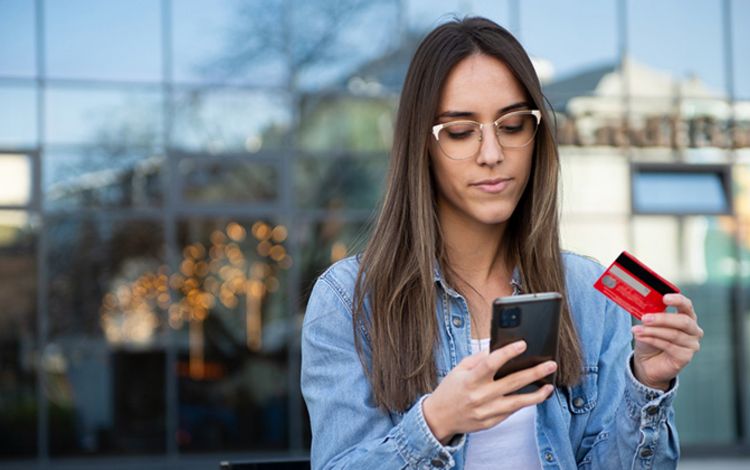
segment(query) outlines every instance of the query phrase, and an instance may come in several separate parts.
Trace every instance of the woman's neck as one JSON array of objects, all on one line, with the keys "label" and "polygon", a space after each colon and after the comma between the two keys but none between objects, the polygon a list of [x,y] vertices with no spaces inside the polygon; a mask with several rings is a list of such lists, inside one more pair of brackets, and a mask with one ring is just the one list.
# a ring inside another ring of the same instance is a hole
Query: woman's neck
[{"label": "woman's neck", "polygon": [[503,242],[506,227],[505,223],[488,225],[467,217],[461,217],[450,211],[439,211],[439,219],[448,263],[451,271],[457,274],[463,281],[475,286],[481,286],[501,278],[509,278],[513,267],[507,257],[507,247]]}]

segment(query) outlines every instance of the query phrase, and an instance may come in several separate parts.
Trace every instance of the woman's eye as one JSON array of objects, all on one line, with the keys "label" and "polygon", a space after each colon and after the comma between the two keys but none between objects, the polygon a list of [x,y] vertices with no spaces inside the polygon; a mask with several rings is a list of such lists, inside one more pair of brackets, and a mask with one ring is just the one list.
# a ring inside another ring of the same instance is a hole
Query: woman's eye
[{"label": "woman's eye", "polygon": [[451,139],[460,140],[466,139],[471,137],[473,133],[473,131],[469,130],[465,131],[448,131],[448,135]]},{"label": "woman's eye", "polygon": [[523,124],[521,123],[522,124],[512,125],[508,124],[504,125],[498,127],[498,131],[502,133],[510,134],[520,132],[523,128]]}]

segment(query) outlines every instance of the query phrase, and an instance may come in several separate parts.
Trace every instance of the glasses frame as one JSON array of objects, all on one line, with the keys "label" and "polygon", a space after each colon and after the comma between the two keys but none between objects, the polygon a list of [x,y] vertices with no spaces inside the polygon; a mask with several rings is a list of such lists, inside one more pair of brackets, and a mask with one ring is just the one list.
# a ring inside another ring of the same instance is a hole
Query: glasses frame
[{"label": "glasses frame", "polygon": [[[533,109],[531,110],[524,110],[514,111],[503,115],[493,122],[482,123],[470,120],[458,120],[437,124],[432,127],[432,134],[444,154],[449,158],[453,160],[465,160],[474,157],[481,149],[481,143],[483,142],[484,128],[487,125],[492,125],[495,129],[494,134],[501,148],[521,148],[525,147],[535,139],[538,128],[541,122],[542,114],[540,110]],[[479,149],[474,154],[464,157],[454,157],[448,154],[440,145],[439,132],[447,126],[457,124],[471,124],[478,125],[480,131],[479,136]],[[511,146],[503,145],[498,137],[499,124],[508,117],[527,114],[536,117],[536,128],[532,137],[529,141],[522,145],[516,146]]]}]

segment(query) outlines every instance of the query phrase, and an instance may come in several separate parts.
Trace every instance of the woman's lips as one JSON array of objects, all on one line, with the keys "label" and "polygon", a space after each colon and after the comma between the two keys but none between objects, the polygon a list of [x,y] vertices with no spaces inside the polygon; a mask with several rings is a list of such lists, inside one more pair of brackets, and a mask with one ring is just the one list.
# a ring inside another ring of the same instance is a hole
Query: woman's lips
[{"label": "woman's lips", "polygon": [[498,178],[494,179],[483,180],[470,185],[476,187],[482,191],[493,194],[502,192],[511,182],[512,178]]}]

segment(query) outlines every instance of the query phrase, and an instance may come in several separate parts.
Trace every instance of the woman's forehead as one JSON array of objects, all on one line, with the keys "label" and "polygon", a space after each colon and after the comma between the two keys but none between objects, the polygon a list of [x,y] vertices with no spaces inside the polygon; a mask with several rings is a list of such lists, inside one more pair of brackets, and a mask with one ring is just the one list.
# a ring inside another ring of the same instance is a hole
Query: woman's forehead
[{"label": "woman's forehead", "polygon": [[526,100],[526,91],[505,63],[497,58],[482,54],[474,54],[460,61],[451,71],[448,75],[442,89],[438,115],[448,112],[469,112],[477,114],[488,112],[494,114],[499,110]]}]

